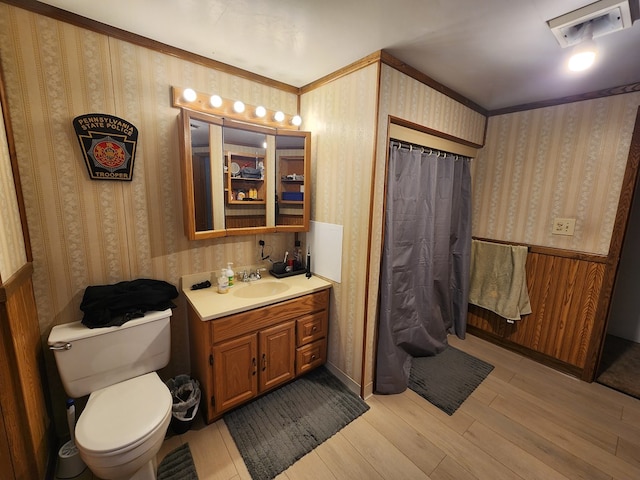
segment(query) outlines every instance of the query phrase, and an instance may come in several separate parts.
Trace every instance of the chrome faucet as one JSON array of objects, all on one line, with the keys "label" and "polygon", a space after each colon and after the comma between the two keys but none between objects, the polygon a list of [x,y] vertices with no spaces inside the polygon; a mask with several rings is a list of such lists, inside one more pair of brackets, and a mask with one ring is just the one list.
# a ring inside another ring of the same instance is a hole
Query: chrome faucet
[{"label": "chrome faucet", "polygon": [[262,278],[261,272],[263,272],[267,269],[263,268],[258,268],[254,271],[256,272],[249,270],[245,270],[239,273],[241,274],[243,283],[244,282],[249,282],[258,280]]}]

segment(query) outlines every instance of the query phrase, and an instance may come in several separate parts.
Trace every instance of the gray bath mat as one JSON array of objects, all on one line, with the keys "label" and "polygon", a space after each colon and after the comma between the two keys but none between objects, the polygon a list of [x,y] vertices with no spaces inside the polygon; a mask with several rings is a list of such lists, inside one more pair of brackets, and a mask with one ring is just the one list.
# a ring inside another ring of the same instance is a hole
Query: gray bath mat
[{"label": "gray bath mat", "polygon": [[409,380],[409,388],[451,416],[465,400],[494,368],[493,366],[453,347],[448,346],[445,350],[437,355],[429,357],[414,357]]},{"label": "gray bath mat", "polygon": [[596,382],[617,390],[624,393],[640,399],[640,382],[638,382],[640,369],[640,344],[632,341],[611,335],[607,335],[605,341],[602,354],[599,373]]},{"label": "gray bath mat", "polygon": [[198,478],[188,443],[185,443],[165,456],[158,467],[157,472],[157,480],[198,480]]},{"label": "gray bath mat", "polygon": [[253,480],[267,480],[272,479],[299,459],[329,438],[349,423],[369,409],[368,405],[350,390],[324,367],[320,367],[290,383],[259,398],[244,406],[225,415],[224,420],[244,460]]}]

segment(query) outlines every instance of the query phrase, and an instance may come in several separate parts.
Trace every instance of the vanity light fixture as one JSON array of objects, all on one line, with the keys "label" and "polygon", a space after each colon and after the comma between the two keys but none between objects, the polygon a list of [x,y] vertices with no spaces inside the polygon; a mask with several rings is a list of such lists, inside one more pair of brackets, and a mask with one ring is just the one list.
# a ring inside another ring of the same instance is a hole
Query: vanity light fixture
[{"label": "vanity light fixture", "polygon": [[210,105],[215,108],[218,108],[222,106],[223,102],[222,98],[219,95],[215,94],[210,97]]},{"label": "vanity light fixture", "polygon": [[245,110],[245,106],[243,102],[238,100],[234,102],[233,109],[236,113],[243,113]]},{"label": "vanity light fixture", "polygon": [[225,118],[260,124],[273,128],[286,129],[298,129],[303,120],[297,115],[290,115],[280,111],[270,110],[263,106],[246,105],[240,100],[225,99],[219,95],[196,91],[192,88],[187,88],[172,86],[172,107],[185,107],[192,110]]}]

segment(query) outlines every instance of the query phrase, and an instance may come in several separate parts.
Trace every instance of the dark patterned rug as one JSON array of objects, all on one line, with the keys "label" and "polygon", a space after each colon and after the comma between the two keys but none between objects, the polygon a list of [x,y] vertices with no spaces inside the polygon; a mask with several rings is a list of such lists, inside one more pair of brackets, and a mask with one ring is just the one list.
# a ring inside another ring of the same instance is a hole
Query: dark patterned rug
[{"label": "dark patterned rug", "polygon": [[417,357],[413,358],[409,381],[409,388],[449,415],[452,415],[493,369],[493,366],[453,347],[449,346],[442,352],[432,357]]},{"label": "dark patterned rug", "polygon": [[273,478],[369,409],[368,405],[325,368],[320,367],[295,380],[225,415],[224,420],[244,460],[253,480],[268,480]]},{"label": "dark patterned rug", "polygon": [[157,471],[157,480],[198,480],[198,478],[188,443],[185,443],[168,454],[164,458],[159,465]]},{"label": "dark patterned rug", "polygon": [[598,374],[596,382],[640,399],[640,344],[635,342],[611,335],[607,335],[605,341]]}]

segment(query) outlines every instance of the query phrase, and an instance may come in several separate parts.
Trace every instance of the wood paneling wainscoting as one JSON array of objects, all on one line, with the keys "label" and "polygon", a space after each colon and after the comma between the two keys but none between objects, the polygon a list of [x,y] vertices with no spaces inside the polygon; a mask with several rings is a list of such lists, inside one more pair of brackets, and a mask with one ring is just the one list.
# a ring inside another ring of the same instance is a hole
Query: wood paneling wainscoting
[{"label": "wood paneling wainscoting", "polygon": [[52,466],[49,462],[53,457],[49,415],[47,411],[42,380],[43,353],[31,277],[33,268],[29,262],[6,282],[0,285],[0,415],[0,464],[0,478],[5,479],[43,479]]},{"label": "wood paneling wainscoting", "polygon": [[529,246],[529,252],[527,256],[526,271],[532,314],[524,316],[522,320],[512,323],[492,312],[474,305],[469,305],[468,332],[528,356],[542,363],[581,378],[587,363],[589,345],[592,339],[597,310],[605,273],[607,257],[544,247]]}]

